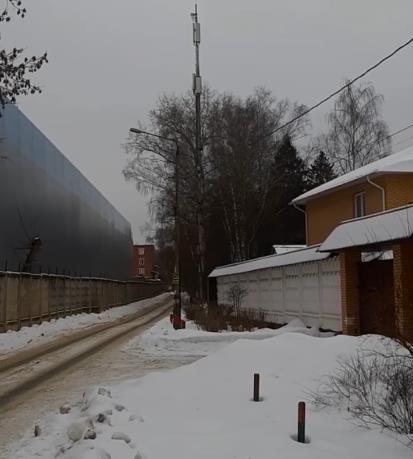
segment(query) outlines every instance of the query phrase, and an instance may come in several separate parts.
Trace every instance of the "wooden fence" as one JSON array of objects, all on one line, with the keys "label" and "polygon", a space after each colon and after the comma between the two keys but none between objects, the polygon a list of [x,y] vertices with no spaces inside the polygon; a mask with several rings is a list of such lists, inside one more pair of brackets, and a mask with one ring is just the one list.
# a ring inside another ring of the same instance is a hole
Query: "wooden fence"
[{"label": "wooden fence", "polygon": [[24,325],[29,325],[51,319],[81,312],[99,312],[107,308],[123,305],[146,298],[155,296],[167,290],[167,285],[161,282],[139,281],[119,281],[96,278],[79,278],[59,275],[0,272],[0,333],[11,329],[18,330]]}]

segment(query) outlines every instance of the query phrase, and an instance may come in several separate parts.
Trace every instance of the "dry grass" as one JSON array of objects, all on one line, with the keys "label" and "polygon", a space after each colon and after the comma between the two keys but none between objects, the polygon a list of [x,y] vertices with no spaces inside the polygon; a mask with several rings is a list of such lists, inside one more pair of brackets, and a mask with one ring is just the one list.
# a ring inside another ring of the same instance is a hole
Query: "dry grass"
[{"label": "dry grass", "polygon": [[222,306],[210,305],[205,307],[195,304],[190,304],[185,307],[186,317],[190,320],[194,321],[199,328],[208,331],[217,332],[226,330],[237,331],[250,331],[257,328],[278,328],[282,325],[276,324],[265,322],[265,312],[258,309],[240,309],[236,314],[230,306]]}]

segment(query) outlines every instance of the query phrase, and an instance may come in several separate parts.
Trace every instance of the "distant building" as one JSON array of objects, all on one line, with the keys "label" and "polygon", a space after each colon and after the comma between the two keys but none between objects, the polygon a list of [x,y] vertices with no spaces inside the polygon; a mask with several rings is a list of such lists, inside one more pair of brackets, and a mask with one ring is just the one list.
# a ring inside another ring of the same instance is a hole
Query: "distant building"
[{"label": "distant building", "polygon": [[154,261],[155,255],[155,246],[150,244],[145,244],[143,245],[134,245],[133,250],[133,268],[132,277],[142,277],[146,279],[150,279],[157,278],[157,273],[155,269]]}]

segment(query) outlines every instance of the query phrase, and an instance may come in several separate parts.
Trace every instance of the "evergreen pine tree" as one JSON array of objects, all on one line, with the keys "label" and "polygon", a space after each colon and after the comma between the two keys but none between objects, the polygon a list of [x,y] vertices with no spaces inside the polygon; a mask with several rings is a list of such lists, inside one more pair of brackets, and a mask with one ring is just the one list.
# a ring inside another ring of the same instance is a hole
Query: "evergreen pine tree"
[{"label": "evergreen pine tree", "polygon": [[323,184],[335,178],[336,176],[334,169],[332,165],[323,151],[321,151],[314,160],[308,171],[308,176],[307,180],[308,188],[311,189]]},{"label": "evergreen pine tree", "polygon": [[273,178],[273,188],[271,194],[271,202],[265,216],[264,223],[260,229],[256,242],[256,256],[271,254],[272,244],[305,244],[305,219],[303,214],[295,209],[290,204],[291,200],[307,190],[307,179],[308,171],[304,160],[300,157],[296,148],[292,143],[290,138],[286,136],[280,145],[274,157],[272,172]]},{"label": "evergreen pine tree", "polygon": [[297,150],[291,141],[290,137],[286,136],[284,139],[277,152],[274,159],[274,170],[277,198],[281,206],[288,205],[291,200],[307,190],[307,179],[308,171],[305,162],[299,155]]}]

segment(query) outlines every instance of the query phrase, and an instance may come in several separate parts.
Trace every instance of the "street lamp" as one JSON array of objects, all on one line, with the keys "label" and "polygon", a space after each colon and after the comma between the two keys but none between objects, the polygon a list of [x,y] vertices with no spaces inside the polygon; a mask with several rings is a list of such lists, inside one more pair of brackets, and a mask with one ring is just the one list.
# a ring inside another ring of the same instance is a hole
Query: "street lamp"
[{"label": "street lamp", "polygon": [[172,322],[175,329],[183,328],[184,324],[181,318],[181,313],[182,309],[181,304],[181,269],[179,252],[180,246],[180,224],[179,201],[179,155],[180,151],[178,141],[173,138],[167,137],[135,128],[130,128],[130,132],[139,135],[145,135],[155,137],[167,141],[173,142],[176,148],[175,161],[175,203],[174,207],[175,227],[175,263],[173,284],[175,284],[175,300],[172,319]]}]

